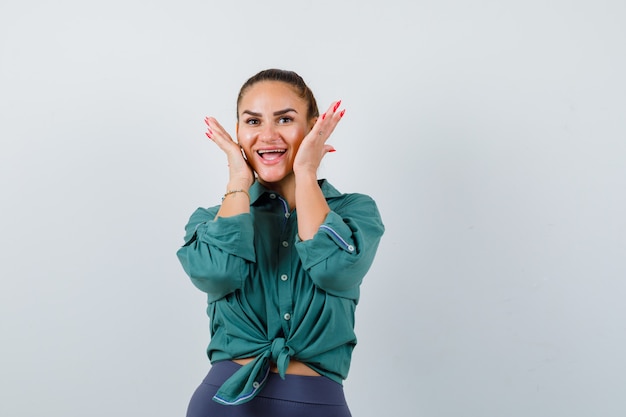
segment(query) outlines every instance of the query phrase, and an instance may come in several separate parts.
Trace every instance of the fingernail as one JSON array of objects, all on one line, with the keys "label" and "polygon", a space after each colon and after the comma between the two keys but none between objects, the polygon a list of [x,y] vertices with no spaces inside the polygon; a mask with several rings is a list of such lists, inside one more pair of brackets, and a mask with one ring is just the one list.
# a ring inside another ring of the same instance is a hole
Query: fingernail
[{"label": "fingernail", "polygon": [[322,116],[322,120],[324,120],[326,115],[325,112]]},{"label": "fingernail", "polygon": [[333,112],[335,112],[339,107],[341,103],[341,100],[339,100],[334,107]]},{"label": "fingernail", "polygon": [[330,149],[329,152],[332,152],[330,153],[335,152],[336,152],[336,149],[332,148],[334,149]]},{"label": "fingernail", "polygon": [[345,113],[346,110],[345,109],[340,112],[340,117],[343,117]]},{"label": "fingernail", "polygon": [[210,139],[212,139],[211,135],[209,133],[205,132],[205,135]]}]

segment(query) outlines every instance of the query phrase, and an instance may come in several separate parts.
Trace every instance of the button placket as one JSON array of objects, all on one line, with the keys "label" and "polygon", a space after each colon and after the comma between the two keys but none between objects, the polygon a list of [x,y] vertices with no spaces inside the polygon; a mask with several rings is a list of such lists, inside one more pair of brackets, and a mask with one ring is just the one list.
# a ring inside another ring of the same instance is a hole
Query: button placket
[{"label": "button placket", "polygon": [[278,272],[278,283],[279,313],[284,333],[289,334],[290,332],[293,309],[293,301],[292,286],[294,285],[292,276],[293,270],[292,266],[295,248],[292,244],[295,216],[291,216],[285,203],[283,209],[284,227],[277,243],[276,249],[278,252],[279,265]]}]

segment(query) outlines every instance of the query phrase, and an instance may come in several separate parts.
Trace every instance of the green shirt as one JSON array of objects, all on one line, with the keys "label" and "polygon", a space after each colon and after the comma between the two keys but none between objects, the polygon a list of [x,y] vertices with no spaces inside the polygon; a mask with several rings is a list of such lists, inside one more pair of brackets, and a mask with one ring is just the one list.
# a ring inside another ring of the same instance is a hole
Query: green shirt
[{"label": "green shirt", "polygon": [[179,260],[195,286],[207,293],[211,339],[207,351],[211,362],[252,357],[257,358],[244,366],[222,385],[213,400],[226,404],[238,404],[251,400],[263,386],[272,362],[276,364],[283,379],[291,357],[303,362],[321,374],[340,383],[346,378],[356,338],[354,331],[354,312],[359,299],[359,286],[372,263],[384,229],[376,204],[370,197],[360,194],[342,194],[324,180],[319,180],[320,185],[331,211],[312,239],[302,242],[297,235],[297,212],[288,207],[286,200],[256,182],[250,189],[250,212],[230,217],[216,217],[219,206],[195,211],[186,227],[185,245],[177,251]]}]

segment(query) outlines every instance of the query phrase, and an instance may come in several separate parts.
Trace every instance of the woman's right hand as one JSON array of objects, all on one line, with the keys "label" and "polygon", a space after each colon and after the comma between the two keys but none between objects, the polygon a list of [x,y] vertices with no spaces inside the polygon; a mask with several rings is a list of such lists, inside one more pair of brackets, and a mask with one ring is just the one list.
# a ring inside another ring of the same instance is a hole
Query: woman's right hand
[{"label": "woman's right hand", "polygon": [[254,174],[251,168],[243,156],[240,146],[233,141],[231,137],[215,118],[206,116],[205,121],[207,128],[206,136],[214,142],[226,154],[229,168],[229,186],[237,189],[242,188],[246,190],[254,183]]}]

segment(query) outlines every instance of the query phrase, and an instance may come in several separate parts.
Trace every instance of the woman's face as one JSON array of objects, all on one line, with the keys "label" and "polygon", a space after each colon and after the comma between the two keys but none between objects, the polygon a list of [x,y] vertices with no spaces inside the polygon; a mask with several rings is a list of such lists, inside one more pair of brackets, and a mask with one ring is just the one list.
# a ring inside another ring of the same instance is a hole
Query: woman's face
[{"label": "woman's face", "polygon": [[311,129],[316,120],[307,120],[307,114],[308,106],[306,101],[297,95],[289,84],[277,81],[263,81],[255,84],[246,91],[239,104],[238,113],[237,139],[250,165],[257,174],[259,181],[265,184],[278,183],[293,175],[293,163],[299,147],[304,137]]}]

